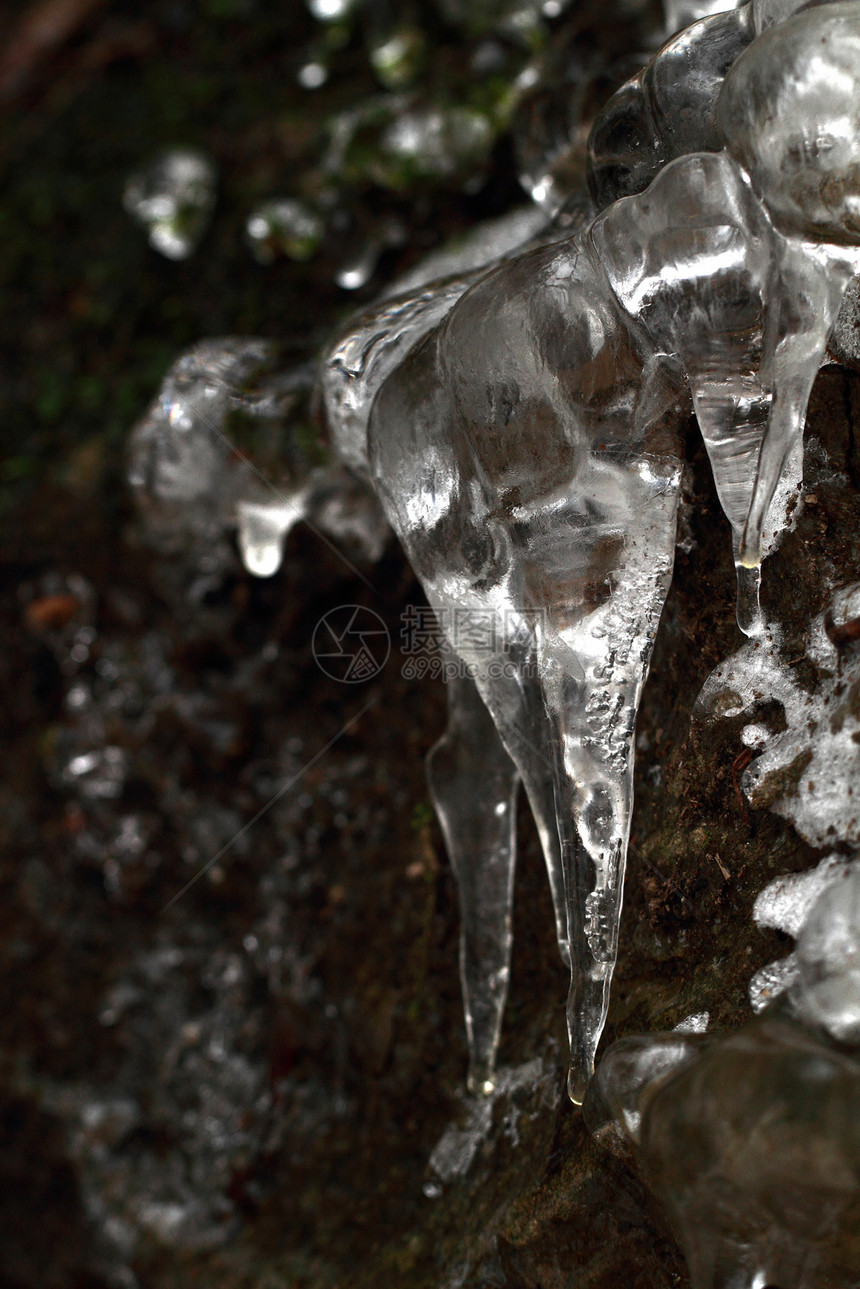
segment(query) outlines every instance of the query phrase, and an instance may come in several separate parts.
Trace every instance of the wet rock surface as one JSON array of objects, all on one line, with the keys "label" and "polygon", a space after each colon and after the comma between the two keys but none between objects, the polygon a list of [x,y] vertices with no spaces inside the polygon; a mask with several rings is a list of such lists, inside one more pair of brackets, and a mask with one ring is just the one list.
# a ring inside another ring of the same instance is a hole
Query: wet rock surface
[{"label": "wet rock surface", "polygon": [[[42,143],[39,166],[21,167],[23,142],[5,143],[8,312],[3,324],[13,357],[9,498],[2,516],[2,807],[0,811],[0,1238],[3,1282],[13,1289],[97,1285],[353,1286],[669,1287],[688,1283],[668,1222],[634,1170],[598,1150],[563,1096],[564,986],[537,840],[521,811],[511,991],[499,1060],[510,1076],[488,1112],[465,1098],[466,1049],[457,976],[457,900],[427,796],[421,760],[445,722],[442,683],[403,673],[397,646],[404,610],[424,601],[396,547],[358,577],[302,525],[289,534],[281,571],[261,582],[245,574],[229,538],[201,565],[148,550],[122,484],[124,437],[179,351],[210,334],[291,335],[299,359],[331,332],[345,307],[332,280],[339,258],[324,246],[311,264],[261,270],[243,248],[236,188],[265,197],[301,133],[259,129],[261,94],[282,94],[281,68],[238,72],[267,42],[234,16],[203,32],[188,20],[183,57],[199,78],[180,107],[219,162],[227,204],[213,224],[209,254],[182,266],[155,260],[121,211],[122,180],[142,155],[169,141],[164,102],[131,152],[122,124],[155,97],[144,52],[106,62],[104,76],[88,82],[74,47],[56,74],[66,96],[33,90],[26,112]],[[787,778],[769,803],[748,799],[748,713],[710,720],[691,713],[707,676],[739,647],[729,538],[702,450],[691,436],[685,527],[638,725],[636,802],[616,981],[604,1044],[709,1011],[711,1029],[734,1030],[750,1018],[749,979],[792,947],[787,933],[753,922],[756,897],[775,878],[812,869],[824,855],[796,830]],[[857,374],[838,366],[819,375],[806,434],[806,491],[792,530],[765,566],[764,608],[782,627],[781,661],[808,695],[836,683],[806,651],[809,626],[858,575]],[[352,687],[319,671],[310,644],[321,616],[346,603],[374,609],[396,646],[382,673]],[[426,198],[398,267],[479,215],[498,213],[513,185],[501,156],[483,197]],[[199,67],[234,76],[233,142],[193,102],[224,104]],[[117,132],[92,154],[92,124],[116,101]],[[778,704],[763,700],[753,717],[777,737],[787,726]],[[849,676],[859,644],[835,617],[841,666]],[[159,34],[179,19],[157,4],[135,20]],[[294,17],[290,38],[311,41],[310,19]],[[58,219],[75,254],[44,236]],[[49,288],[49,306],[33,307],[32,289]],[[359,201],[351,215],[361,227],[371,219]],[[96,228],[92,202],[109,212]]]}]

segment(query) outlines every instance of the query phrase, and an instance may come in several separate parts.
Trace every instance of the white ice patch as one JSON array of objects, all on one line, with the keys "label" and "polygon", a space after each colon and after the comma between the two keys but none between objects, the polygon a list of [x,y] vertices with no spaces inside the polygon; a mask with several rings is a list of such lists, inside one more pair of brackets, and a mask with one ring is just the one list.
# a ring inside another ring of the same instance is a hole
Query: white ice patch
[{"label": "white ice patch", "polygon": [[707,680],[695,704],[698,716],[713,719],[729,719],[753,712],[758,704],[777,701],[784,710],[786,729],[771,735],[759,721],[748,725],[743,742],[762,751],[742,776],[741,787],[753,808],[769,808],[792,824],[808,844],[822,849],[841,842],[860,848],[860,652],[850,646],[840,656],[827,633],[853,608],[856,588],[844,588],[835,596],[828,613],[818,615],[810,626],[806,656],[819,670],[819,683],[811,694],[797,682],[792,666],[782,660],[780,630],[774,626],[717,667]]},{"label": "white ice patch", "polygon": [[797,938],[817,898],[834,879],[843,874],[848,867],[857,865],[838,855],[829,855],[816,868],[805,872],[790,874],[777,878],[761,891],[756,900],[753,911],[754,921],[759,928],[773,928]]},{"label": "white ice patch", "polygon": [[[838,882],[860,876],[860,861],[847,859],[836,854],[827,857],[814,869],[801,873],[791,874],[775,879],[757,897],[753,912],[755,922],[760,929],[771,928],[782,931],[796,938],[800,936],[821,896]],[[750,1001],[754,1011],[759,1012],[782,993],[801,984],[802,965],[801,954],[794,952],[785,957],[767,964],[754,975],[749,986]]]},{"label": "white ice patch", "polygon": [[794,984],[798,980],[799,969],[795,955],[792,953],[785,958],[769,963],[754,974],[748,988],[750,1002],[754,1012],[759,1013]]},{"label": "white ice patch", "polygon": [[692,1014],[686,1017],[674,1027],[674,1032],[683,1033],[703,1033],[707,1031],[710,1017],[708,1011]]}]

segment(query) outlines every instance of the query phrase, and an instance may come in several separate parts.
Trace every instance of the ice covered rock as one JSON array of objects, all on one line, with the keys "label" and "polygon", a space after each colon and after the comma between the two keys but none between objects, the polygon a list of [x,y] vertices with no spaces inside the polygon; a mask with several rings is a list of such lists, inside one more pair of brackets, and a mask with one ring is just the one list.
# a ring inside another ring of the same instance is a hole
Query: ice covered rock
[{"label": "ice covered rock", "polygon": [[[770,505],[797,454],[808,395],[857,252],[853,188],[860,122],[856,89],[860,24],[854,4],[834,4],[804,13],[766,31],[732,67],[719,96],[719,119],[730,149],[680,158],[663,169],[645,193],[617,202],[575,238],[528,252],[478,276],[466,290],[456,278],[362,314],[328,352],[325,386],[332,433],[341,457],[372,480],[466,677],[451,698],[450,729],[430,758],[430,783],[461,889],[463,978],[473,1085],[490,1084],[507,978],[513,862],[513,804],[517,777],[523,780],[543,843],[562,957],[571,967],[568,1023],[571,1048],[570,1095],[581,1101],[606,1013],[617,939],[632,796],[633,731],[659,618],[671,577],[681,466],[681,430],[692,398],[733,538],[739,581],[739,623],[752,636],[764,631],[757,598],[758,568]],[[809,149],[796,161],[795,131],[831,132],[837,156]],[[490,716],[477,760],[467,746],[482,700]],[[823,78],[843,93],[818,94]]]},{"label": "ice covered rock", "polygon": [[854,643],[858,619],[857,584],[836,591],[828,608],[809,623],[805,655],[815,667],[816,684],[804,688],[781,653],[779,632],[773,628],[719,665],[704,684],[695,709],[702,718],[716,720],[754,714],[761,705],[779,703],[785,720],[780,730],[754,725],[750,740],[758,754],[740,778],[740,785],[748,801],[755,809],[769,809],[789,821],[811,846],[822,848],[841,843],[860,848],[860,798],[856,785],[860,761],[860,723],[856,710],[860,681],[860,657]]},{"label": "ice covered rock", "polygon": [[857,1111],[860,1083],[860,874],[855,867],[833,877],[815,902],[800,933],[797,968],[785,1003],[772,1007],[735,1034],[722,1036],[661,1034],[619,1040],[608,1051],[587,1094],[585,1120],[604,1145],[637,1161],[646,1179],[666,1207],[688,1260],[694,1289],[778,1285],[786,1289],[814,1289],[823,1284],[848,1288],[855,1284],[860,1247],[857,1219],[860,1143]]}]

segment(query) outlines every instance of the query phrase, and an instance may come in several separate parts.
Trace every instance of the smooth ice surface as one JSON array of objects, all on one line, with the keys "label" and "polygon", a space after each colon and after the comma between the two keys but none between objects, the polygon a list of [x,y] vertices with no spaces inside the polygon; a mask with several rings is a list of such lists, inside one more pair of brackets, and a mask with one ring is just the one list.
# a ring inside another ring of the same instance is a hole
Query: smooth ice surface
[{"label": "smooth ice surface", "polygon": [[478,269],[486,268],[518,252],[544,234],[550,239],[550,219],[539,207],[518,206],[502,215],[483,222],[460,237],[422,258],[413,269],[401,276],[384,291],[382,298],[387,299],[412,293],[430,283],[456,276],[464,278],[464,286],[472,280],[466,276]]},{"label": "smooth ice surface", "polygon": [[[688,1259],[694,1289],[778,1285],[787,1289],[816,1289],[820,1285],[854,1287],[860,1247],[856,1213],[860,1142],[856,1110],[860,1091],[860,867],[829,858],[812,873],[778,879],[761,894],[756,905],[757,922],[799,934],[796,954],[761,971],[761,1016],[735,1034],[680,1037],[676,1032],[621,1039],[608,1050],[587,1093],[586,1122],[599,1142],[616,1153],[635,1155],[648,1181],[666,1205]],[[766,1006],[785,989],[786,1001]],[[770,978],[774,986],[769,998],[764,987]]]},{"label": "smooth ice surface", "polygon": [[[562,955],[572,959],[571,1038],[574,1048],[574,1093],[584,1087],[602,1025],[616,946],[620,887],[628,829],[634,717],[671,569],[680,467],[675,428],[665,417],[675,394],[668,382],[649,404],[634,383],[643,361],[614,313],[615,303],[596,261],[579,245],[540,249],[499,268],[474,286],[383,385],[370,414],[370,469],[379,493],[455,651],[464,662],[500,734],[493,756],[505,768],[505,751],[524,781],[544,844]],[[497,846],[493,852],[471,851],[469,882],[482,890],[505,861]],[[556,387],[568,353],[592,340],[592,365],[567,389]],[[600,353],[606,347],[626,371],[605,389],[600,387]],[[492,1008],[487,979],[467,977],[464,991]],[[498,895],[508,920],[512,849]],[[488,324],[495,339],[491,351],[475,351],[474,338]],[[449,839],[455,822],[468,855],[470,833],[449,805]],[[472,1067],[492,1066],[493,1048],[472,1051]],[[500,1010],[506,979],[496,971],[492,993]],[[569,319],[563,307],[573,301],[588,317]],[[456,711],[448,735],[452,745],[459,737]],[[601,409],[614,401],[618,410],[608,418]]]},{"label": "smooth ice surface", "polygon": [[586,1121],[604,1146],[634,1155],[643,1175],[666,1208],[688,1261],[693,1289],[759,1289],[772,1285],[785,1289],[853,1289],[860,1260],[860,1229],[856,1221],[860,1134],[856,1109],[860,1086],[860,1055],[857,1048],[836,1047],[820,1029],[808,1027],[789,1013],[772,1009],[733,1035],[688,1036],[686,1049],[673,1033],[618,1040],[602,1059],[585,1104]]},{"label": "smooth ice surface", "polygon": [[[795,492],[806,400],[848,277],[850,247],[826,243],[838,227],[845,243],[856,237],[849,170],[860,140],[846,142],[846,120],[857,114],[860,24],[855,5],[827,5],[772,28],[752,44],[721,83],[719,113],[729,150],[682,157],[663,168],[646,192],[615,203],[575,237],[379,304],[350,324],[328,353],[323,384],[335,443],[343,459],[370,478],[464,670],[465,682],[450,698],[449,730],[430,762],[430,780],[459,883],[463,916],[461,955],[473,1086],[490,1083],[507,983],[513,865],[513,791],[522,779],[541,835],[554,904],[559,951],[571,968],[568,1022],[571,1049],[570,1095],[581,1100],[604,1021],[617,942],[632,797],[633,736],[638,705],[672,568],[684,422],[692,399],[732,534],[739,577],[738,621],[748,635],[767,639],[758,604],[758,570],[771,503],[782,487],[771,529],[785,526],[785,500]],[[833,129],[840,139],[837,171],[814,150],[795,158],[793,131]],[[809,226],[779,230],[769,212],[803,200],[798,165],[808,186]],[[758,75],[781,108],[782,134],[769,126],[767,95],[751,114],[741,90]],[[472,772],[493,783],[485,822],[458,777]],[[478,706],[472,682],[492,719],[478,757],[465,746]],[[829,67],[838,88],[827,104],[807,87]],[[836,196],[824,222],[819,209],[825,187]],[[761,176],[757,188],[732,150]],[[765,158],[756,132],[769,132]]]},{"label": "smooth ice surface", "polygon": [[666,163],[680,156],[699,151],[718,151],[726,142],[717,120],[718,97],[726,74],[740,55],[763,30],[794,15],[809,0],[758,0],[737,6],[718,1],[714,4],[666,0],[666,43],[641,71],[619,88],[597,114],[588,137],[588,185],[598,210],[623,197],[643,191]]},{"label": "smooth ice surface", "polygon": [[[759,283],[753,263],[747,298],[770,312],[779,302],[769,299],[768,266],[779,263],[779,294],[803,299],[807,317],[792,319],[784,335],[762,330],[762,354],[725,351],[725,372],[699,390],[690,371],[697,413],[712,461],[720,499],[733,527],[739,591],[738,621],[750,635],[762,630],[755,567],[767,551],[768,513],[779,524],[785,498],[800,484],[798,444],[810,388],[849,280],[859,267],[856,255],[840,244],[858,240],[853,196],[842,194],[841,211],[832,218],[827,204],[838,180],[827,177],[830,169],[851,175],[858,128],[857,105],[833,93],[843,66],[857,68],[856,19],[852,4],[825,4],[825,55],[816,50],[815,32],[822,26],[822,16],[805,14],[779,28],[799,8],[798,0],[749,5],[699,22],[668,43],[638,76],[619,89],[596,119],[589,140],[589,183],[597,207],[643,190],[669,161],[685,154],[727,146],[744,167],[767,211],[781,229],[802,238],[808,232],[828,247],[814,255],[784,239],[760,248]],[[793,178],[792,116],[798,117],[798,130],[817,132],[831,140],[826,151],[838,154],[824,162],[817,154],[801,181]],[[763,382],[754,378],[745,398],[740,389],[740,373],[757,365],[771,375]],[[747,460],[758,461],[758,474],[751,494]],[[770,98],[781,105],[768,116],[759,105]],[[764,95],[750,92],[765,82]]]},{"label": "smooth ice surface", "polygon": [[429,786],[458,885],[461,919],[460,960],[465,1019],[470,1056],[468,1087],[473,1094],[491,1094],[495,1086],[494,1061],[508,985],[512,939],[511,911],[516,840],[516,807],[519,784],[517,769],[501,744],[486,707],[470,679],[454,676],[448,683],[448,729],[428,755],[427,773]]},{"label": "smooth ice surface", "polygon": [[755,34],[750,7],[746,6],[707,18],[682,31],[662,48],[642,71],[616,91],[596,117],[588,139],[588,185],[598,210],[623,197],[643,191],[666,163],[687,153],[718,150],[723,144],[716,125],[716,102],[725,74]]},{"label": "smooth ice surface", "polygon": [[[665,162],[684,153],[722,145],[722,141],[706,131],[705,120],[713,111],[714,87],[702,73],[701,61],[714,61],[714,47],[725,43],[718,27],[709,24],[705,38],[685,38],[686,58],[669,52],[658,55],[663,63],[674,58],[664,114],[659,103],[653,113],[645,99],[656,78],[652,69],[646,91],[635,81],[627,84],[594,115],[595,106],[604,101],[607,76],[614,81],[615,69],[570,30],[544,54],[541,78],[534,92],[526,96],[513,123],[520,183],[533,201],[550,215],[582,213],[581,223],[596,213],[586,189],[589,166],[604,171],[592,195],[598,195],[598,210],[624,195],[644,189]],[[651,24],[656,16],[646,3],[624,3],[623,17],[636,23],[635,46],[628,47],[626,61],[630,67],[646,60],[645,50],[655,50],[676,33],[701,19],[734,8],[733,0],[663,0],[663,22]],[[686,140],[680,139],[691,98],[699,94],[702,109],[686,130]],[[638,183],[619,182],[626,169],[622,157],[639,177]],[[639,95],[641,120],[636,121],[633,103]],[[649,143],[656,148],[650,162],[647,155]]]},{"label": "smooth ice surface", "polygon": [[394,372],[407,354],[444,316],[474,281],[473,275],[454,277],[414,295],[406,294],[384,302],[353,319],[327,351],[321,378],[324,397],[335,448],[340,459],[359,475],[368,478],[367,441],[368,422],[374,398],[387,377]]},{"label": "smooth ice surface", "polygon": [[184,260],[194,252],[207,229],[215,203],[216,170],[214,164],[205,154],[189,149],[173,149],[160,155],[149,166],[129,180],[124,193],[124,208],[147,229],[151,246],[169,259]]},{"label": "smooth ice surface", "polygon": [[621,1156],[629,1153],[629,1145],[640,1145],[643,1111],[654,1086],[693,1058],[704,1041],[700,1031],[687,1032],[677,1029],[668,1033],[629,1037],[615,1042],[601,1062],[589,1087],[584,1107],[585,1122],[589,1130],[604,1147]]},{"label": "smooth ice surface", "polygon": [[420,340],[430,332],[469,288],[494,264],[513,256],[525,246],[553,239],[548,217],[542,212],[526,206],[484,223],[454,243],[432,253],[389,286],[378,301],[352,320],[328,349],[321,373],[321,383],[336,450],[340,459],[358,474],[367,476],[367,431],[371,405],[382,384]]},{"label": "smooth ice surface", "polygon": [[[860,19],[855,2],[818,5],[766,29],[738,59],[726,78],[718,103],[718,125],[786,241],[786,254],[779,256],[786,296],[780,311],[780,332],[770,358],[775,383],[767,429],[761,445],[754,490],[740,545],[740,563],[749,567],[761,558],[762,537],[769,507],[792,450],[801,435],[810,388],[851,277],[860,267],[857,245],[860,240],[860,96],[857,92],[857,72],[860,65]],[[787,299],[793,300],[798,313],[789,321]],[[800,141],[813,137],[818,139],[814,147]],[[804,148],[802,163],[798,161],[798,147]]]}]

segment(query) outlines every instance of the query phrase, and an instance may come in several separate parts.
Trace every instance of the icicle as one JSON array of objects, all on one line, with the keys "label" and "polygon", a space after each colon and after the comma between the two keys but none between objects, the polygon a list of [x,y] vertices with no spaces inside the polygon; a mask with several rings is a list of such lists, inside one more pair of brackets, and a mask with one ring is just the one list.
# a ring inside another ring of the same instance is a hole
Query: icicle
[{"label": "icicle", "polygon": [[[357,320],[329,352],[324,380],[335,440],[349,464],[369,475],[439,618],[440,626],[487,709],[538,821],[554,901],[559,949],[572,970],[567,1019],[571,1046],[570,1095],[581,1101],[604,1023],[615,959],[632,803],[633,737],[638,706],[672,569],[680,470],[680,438],[690,389],[734,542],[739,572],[739,621],[749,635],[765,632],[758,600],[759,573],[742,536],[751,505],[760,540],[776,486],[793,468],[808,394],[843,287],[851,252],[833,252],[779,230],[774,221],[784,205],[780,156],[789,143],[783,126],[773,173],[755,170],[766,119],[746,120],[737,87],[745,76],[789,68],[783,117],[791,124],[814,108],[814,128],[821,128],[821,104],[805,102],[804,62],[820,33],[835,67],[854,59],[849,96],[827,110],[857,113],[855,45],[860,26],[842,4],[839,24],[815,9],[775,30],[776,53],[763,37],[728,78],[721,113],[731,152],[692,155],[666,166],[646,193],[617,203],[567,243],[532,250],[485,273],[446,282],[377,306]],[[507,787],[489,795],[503,807],[498,821],[475,820],[476,800],[431,762],[431,779],[462,896],[463,976],[473,1082],[489,1085],[507,979],[509,944],[511,771],[499,748],[493,753]],[[440,765],[462,747],[463,693],[454,700],[451,729],[437,751]]]},{"label": "icicle", "polygon": [[304,517],[304,497],[297,493],[294,498],[284,499],[282,503],[264,504],[241,501],[237,504],[238,540],[240,554],[244,565],[248,572],[257,577],[268,577],[274,575],[281,565],[286,537],[297,522]]}]

